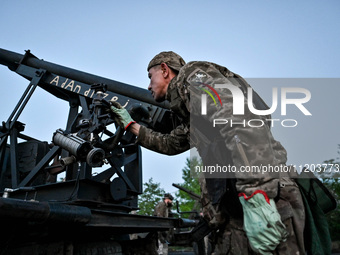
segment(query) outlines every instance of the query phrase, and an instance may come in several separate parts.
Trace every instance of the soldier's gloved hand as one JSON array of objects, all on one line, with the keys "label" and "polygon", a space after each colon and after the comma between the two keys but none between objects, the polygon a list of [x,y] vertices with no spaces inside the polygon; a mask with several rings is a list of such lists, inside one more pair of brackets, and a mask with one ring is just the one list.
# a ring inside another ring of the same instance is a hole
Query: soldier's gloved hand
[{"label": "soldier's gloved hand", "polygon": [[117,124],[126,130],[132,123],[136,123],[137,122],[133,120],[127,110],[121,106],[118,102],[112,101],[110,101],[110,108],[112,112],[113,112],[115,116],[115,120]]},{"label": "soldier's gloved hand", "polygon": [[285,226],[282,222],[273,199],[269,199],[266,193],[262,190],[258,190],[248,197],[243,193],[239,193],[239,198],[243,208],[244,226],[243,226],[248,238],[250,244],[253,250],[261,254],[272,254],[271,251],[275,250],[278,244],[287,239],[288,235]]}]

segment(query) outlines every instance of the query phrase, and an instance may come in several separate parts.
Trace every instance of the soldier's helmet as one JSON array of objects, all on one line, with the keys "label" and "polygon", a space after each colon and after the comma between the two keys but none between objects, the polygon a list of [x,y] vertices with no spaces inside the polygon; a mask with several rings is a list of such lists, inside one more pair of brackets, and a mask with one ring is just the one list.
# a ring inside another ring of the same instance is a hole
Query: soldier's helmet
[{"label": "soldier's helmet", "polygon": [[169,67],[178,72],[182,66],[183,67],[186,64],[182,57],[176,53],[172,51],[165,51],[156,55],[150,62],[147,68],[147,72],[148,71],[153,67],[161,64],[162,63],[166,63]]},{"label": "soldier's helmet", "polygon": [[174,197],[169,193],[165,193],[163,199],[166,199],[167,198],[173,201],[174,199]]}]

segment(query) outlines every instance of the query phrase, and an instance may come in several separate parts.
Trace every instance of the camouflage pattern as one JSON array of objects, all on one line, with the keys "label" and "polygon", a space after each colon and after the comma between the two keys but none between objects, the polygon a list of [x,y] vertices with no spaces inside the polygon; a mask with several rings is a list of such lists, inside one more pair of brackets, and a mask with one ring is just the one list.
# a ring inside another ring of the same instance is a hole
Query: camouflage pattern
[{"label": "camouflage pattern", "polygon": [[181,125],[177,127],[168,134],[164,134],[154,131],[143,126],[140,127],[139,134],[137,141],[144,147],[154,151],[169,155],[175,155],[187,151],[190,147],[189,141],[190,129],[185,124],[181,124]]},{"label": "camouflage pattern", "polygon": [[284,223],[289,234],[289,236],[286,242],[280,244],[277,248],[274,254],[305,254],[304,240],[303,233],[305,224],[305,210],[303,202],[300,191],[296,183],[291,178],[282,177],[280,180],[281,189],[280,187],[280,198],[277,202],[276,205],[281,217],[282,222]]},{"label": "camouflage pattern", "polygon": [[[158,232],[158,254],[168,255],[168,243],[170,243],[173,235],[173,230],[168,230],[170,231],[166,231]],[[167,218],[172,216],[171,209],[171,207],[167,206],[165,202],[163,200],[156,205],[154,212],[154,216]],[[170,194],[169,195],[172,197]]]},{"label": "camouflage pattern", "polygon": [[151,68],[162,63],[165,63],[174,70],[179,71],[185,64],[185,62],[182,57],[177,54],[176,53],[171,51],[166,51],[168,52],[162,52],[156,55],[149,63],[148,67],[147,68],[147,72]]},{"label": "camouflage pattern", "polygon": [[161,217],[163,217],[168,218],[171,213],[171,207],[169,207],[164,203],[166,202],[162,201],[158,203],[155,208],[154,212],[154,216]]},{"label": "camouflage pattern", "polygon": [[[303,203],[299,189],[294,181],[289,178],[283,178],[280,181],[281,186],[280,191],[280,199],[275,203],[280,214],[282,222],[284,223],[289,234],[287,241],[280,243],[274,252],[268,252],[268,254],[283,255],[281,254],[287,255],[294,254],[301,255],[305,253],[303,234],[304,228],[305,216]],[[226,225],[221,225],[215,232],[214,240],[215,246],[214,255],[225,254],[233,255],[244,254],[256,254],[251,249],[248,243],[246,234],[243,229],[243,220],[241,219],[230,218],[230,219]]]},{"label": "camouflage pattern", "polygon": [[[140,144],[152,150],[171,155],[180,153],[192,147],[196,147],[205,165],[214,164],[226,165],[231,164],[240,170],[242,166],[260,166],[264,165],[277,166],[285,166],[287,159],[287,152],[280,143],[273,138],[270,128],[270,124],[266,120],[269,116],[258,116],[248,110],[246,96],[244,101],[244,115],[233,115],[233,97],[230,90],[218,88],[217,84],[231,84],[237,86],[246,95],[249,84],[240,76],[230,71],[226,68],[209,62],[190,62],[180,69],[178,75],[171,81],[168,88],[167,97],[172,109],[181,118],[182,123],[169,134],[160,134],[144,127],[141,128],[138,140]],[[215,254],[252,254],[247,245],[240,245],[248,243],[242,227],[242,213],[229,212],[235,207],[235,194],[231,193],[226,196],[232,185],[227,185],[228,177],[235,180],[236,193],[244,193],[248,196],[258,189],[266,192],[269,198],[277,198],[280,184],[280,198],[277,202],[277,207],[283,221],[291,235],[287,242],[280,244],[275,252],[279,254],[304,254],[303,235],[305,213],[300,193],[294,181],[290,177],[289,173],[284,175],[261,172],[254,173],[237,171],[230,176],[226,175],[207,176],[200,180],[202,192],[202,201],[204,216],[215,230],[216,235],[215,246]],[[211,98],[207,97],[207,115],[201,115],[201,101],[202,89],[206,88],[206,84],[215,89],[223,104],[215,103]],[[239,123],[253,119],[263,120],[267,124],[257,127],[249,127],[241,125],[222,125],[212,128],[213,119],[225,119]],[[265,103],[258,99],[257,106]]]}]

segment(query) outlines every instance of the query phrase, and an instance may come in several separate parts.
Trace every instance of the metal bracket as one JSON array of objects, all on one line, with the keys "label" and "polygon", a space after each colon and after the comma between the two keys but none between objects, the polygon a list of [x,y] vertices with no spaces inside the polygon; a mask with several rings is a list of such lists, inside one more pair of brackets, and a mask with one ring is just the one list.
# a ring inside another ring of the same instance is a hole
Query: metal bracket
[{"label": "metal bracket", "polygon": [[43,77],[46,72],[47,71],[39,69],[37,70],[35,75],[27,87],[20,99],[13,111],[5,123],[3,123],[4,134],[2,136],[0,142],[0,162],[4,162],[2,160],[4,157],[8,138],[10,135],[11,170],[12,180],[12,188],[16,188],[18,186],[17,161],[17,156],[16,158],[17,153],[16,148],[18,133],[24,130],[24,124],[17,121],[23,110],[34,92],[40,81]]}]

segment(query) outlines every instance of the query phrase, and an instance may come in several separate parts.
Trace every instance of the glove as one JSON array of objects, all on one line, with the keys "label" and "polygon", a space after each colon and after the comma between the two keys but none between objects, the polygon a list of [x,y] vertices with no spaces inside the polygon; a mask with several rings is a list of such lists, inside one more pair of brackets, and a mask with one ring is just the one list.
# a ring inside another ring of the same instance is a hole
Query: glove
[{"label": "glove", "polygon": [[136,123],[131,117],[127,110],[121,106],[118,102],[114,102],[112,101],[110,102],[111,106],[110,108],[113,113],[114,113],[115,117],[115,120],[117,124],[126,130],[132,123]]},{"label": "glove", "polygon": [[273,199],[269,199],[266,193],[262,190],[258,190],[248,197],[243,193],[239,193],[239,199],[243,207],[244,229],[247,235],[251,248],[256,252],[263,254],[272,254],[271,251],[275,250],[278,244],[287,239],[288,235],[285,226],[282,222]]}]

